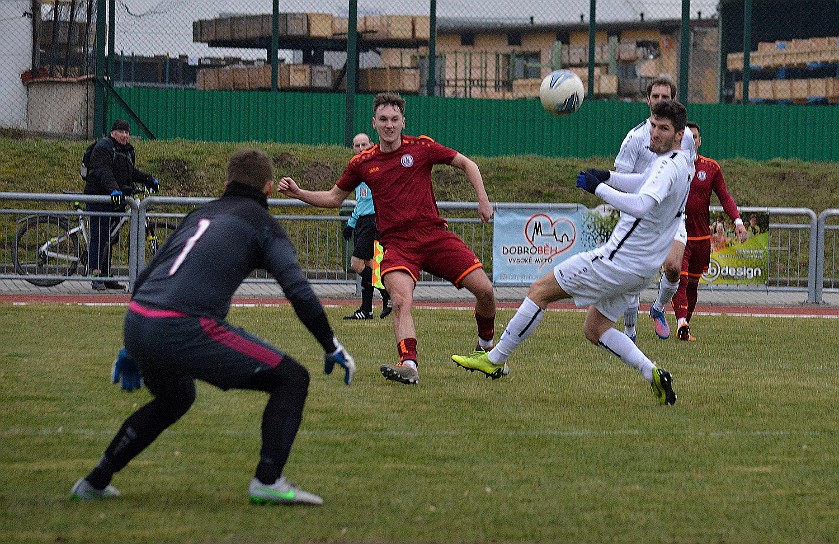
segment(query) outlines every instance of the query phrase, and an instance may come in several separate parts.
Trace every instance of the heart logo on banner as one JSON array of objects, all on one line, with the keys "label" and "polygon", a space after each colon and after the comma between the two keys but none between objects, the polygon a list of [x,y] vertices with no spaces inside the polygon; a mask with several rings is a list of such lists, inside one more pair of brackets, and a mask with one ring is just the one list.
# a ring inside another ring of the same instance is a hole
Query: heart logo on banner
[{"label": "heart logo on banner", "polygon": [[525,237],[532,247],[536,248],[540,257],[546,260],[542,263],[550,261],[554,257],[570,249],[576,240],[577,233],[575,224],[567,218],[561,217],[555,220],[543,213],[539,213],[530,217],[525,225]]}]

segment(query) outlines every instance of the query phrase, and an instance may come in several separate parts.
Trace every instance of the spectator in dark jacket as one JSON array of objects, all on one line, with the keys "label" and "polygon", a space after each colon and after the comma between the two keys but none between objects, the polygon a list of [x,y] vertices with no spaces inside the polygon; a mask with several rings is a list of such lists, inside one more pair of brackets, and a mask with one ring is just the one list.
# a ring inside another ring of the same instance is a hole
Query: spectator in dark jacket
[{"label": "spectator in dark jacket", "polygon": [[[112,204],[88,203],[87,210],[93,212],[124,212],[124,195],[131,195],[135,184],[142,184],[151,190],[157,192],[158,182],[153,176],[135,167],[135,151],[130,142],[130,127],[127,121],[119,119],[113,122],[110,134],[98,141],[91,154],[84,194],[92,195],[111,195]],[[92,284],[94,290],[117,289],[124,289],[123,285],[115,281],[107,281],[100,278],[109,277],[111,256],[109,236],[110,229],[119,219],[115,216],[102,216],[90,216],[90,241],[88,249],[88,264],[91,275],[95,278]]]}]

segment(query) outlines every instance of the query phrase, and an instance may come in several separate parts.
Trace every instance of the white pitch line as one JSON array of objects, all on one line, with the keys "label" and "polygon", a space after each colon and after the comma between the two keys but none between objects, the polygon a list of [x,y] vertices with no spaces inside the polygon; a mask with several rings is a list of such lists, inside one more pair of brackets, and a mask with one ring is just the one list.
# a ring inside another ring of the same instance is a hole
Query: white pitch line
[{"label": "white pitch line", "polygon": [[718,316],[752,317],[768,317],[791,318],[812,318],[835,319],[839,318],[837,315],[811,314],[790,314],[768,313],[757,313],[725,312],[698,312],[693,315]]},{"label": "white pitch line", "polygon": [[[428,430],[424,431],[408,430],[384,430],[380,431],[335,429],[311,430],[301,429],[298,434],[313,436],[343,436],[402,437],[411,438],[464,436],[468,432],[472,437],[476,434],[484,436],[519,437],[531,438],[536,437],[576,438],[583,437],[659,436],[659,432],[653,429],[598,430],[594,429],[551,429],[524,431],[511,431],[492,429],[479,432],[460,430]],[[9,438],[46,436],[70,434],[80,436],[111,436],[116,432],[116,428],[107,430],[84,428],[66,429],[62,427],[25,428],[16,427],[0,432],[0,437]],[[817,431],[783,430],[756,430],[746,431],[739,429],[733,430],[683,432],[680,434],[700,438],[725,438],[729,437],[740,438],[744,436],[760,437],[783,436],[821,436],[828,434]],[[235,430],[229,429],[220,432],[225,435],[236,437],[258,437],[260,433],[258,429],[248,430]],[[190,436],[198,432],[167,429],[166,435]]]}]

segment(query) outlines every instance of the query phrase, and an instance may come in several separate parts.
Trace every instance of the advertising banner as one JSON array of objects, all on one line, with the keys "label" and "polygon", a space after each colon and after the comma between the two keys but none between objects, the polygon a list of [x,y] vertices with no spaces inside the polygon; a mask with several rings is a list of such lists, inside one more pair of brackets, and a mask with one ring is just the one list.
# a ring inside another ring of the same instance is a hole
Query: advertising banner
[{"label": "advertising banner", "polygon": [[574,205],[566,208],[537,207],[529,208],[498,208],[494,216],[493,271],[493,282],[497,285],[526,285],[543,275],[557,264],[578,253],[595,248],[607,239],[618,218],[614,213],[589,210],[583,206]]},{"label": "advertising banner", "polygon": [[769,256],[769,212],[752,212],[742,218],[748,231],[748,238],[741,244],[735,235],[733,223],[723,214],[717,216],[709,227],[711,232],[711,256],[708,271],[702,275],[700,283],[710,285],[766,285],[768,280]]}]

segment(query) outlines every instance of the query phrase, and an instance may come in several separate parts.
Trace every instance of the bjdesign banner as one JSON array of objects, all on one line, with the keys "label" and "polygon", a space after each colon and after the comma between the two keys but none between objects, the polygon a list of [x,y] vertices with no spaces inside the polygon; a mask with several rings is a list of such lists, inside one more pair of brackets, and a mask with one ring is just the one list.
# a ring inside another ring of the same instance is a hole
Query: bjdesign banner
[{"label": "bjdesign banner", "polygon": [[494,214],[493,271],[493,283],[499,285],[517,285],[528,284],[542,276],[557,264],[573,255],[596,247],[606,240],[616,221],[616,216],[610,213],[600,214],[579,205],[568,209],[534,208],[498,208]]},{"label": "bjdesign banner", "polygon": [[700,283],[716,285],[766,285],[768,280],[769,256],[769,212],[754,212],[742,217],[748,232],[746,241],[741,244],[734,233],[734,227],[726,215],[716,216],[709,227],[711,235],[711,253],[710,262],[707,272],[702,275]]}]

